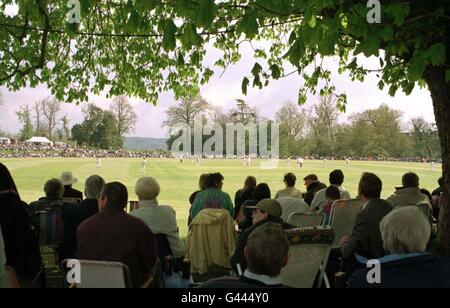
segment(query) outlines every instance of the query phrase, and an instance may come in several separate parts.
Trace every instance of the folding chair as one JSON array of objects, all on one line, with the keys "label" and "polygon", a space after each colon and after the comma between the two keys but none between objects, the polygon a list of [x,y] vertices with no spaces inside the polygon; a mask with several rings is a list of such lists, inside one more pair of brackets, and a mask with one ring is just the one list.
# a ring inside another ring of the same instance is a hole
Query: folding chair
[{"label": "folding chair", "polygon": [[288,264],[282,270],[281,275],[283,279],[283,284],[293,287],[300,288],[312,288],[317,277],[319,277],[318,282],[318,286],[320,286],[324,278],[326,286],[329,287],[329,283],[325,273],[325,269],[327,264],[331,246],[334,236],[333,230],[329,227],[315,227],[313,228],[301,228],[286,231],[290,244],[289,257]]},{"label": "folding chair", "polygon": [[360,200],[354,199],[349,200],[338,200],[333,203],[331,213],[330,215],[331,219],[331,226],[335,232],[335,236],[333,244],[333,248],[339,247],[339,243],[342,237],[351,235],[355,222],[357,216],[360,211],[363,204]]},{"label": "folding chair", "polygon": [[302,228],[318,226],[322,226],[324,223],[325,218],[325,214],[323,213],[292,213],[289,217],[287,221],[288,223],[293,225],[297,227],[298,228]]},{"label": "folding chair", "polygon": [[[125,264],[118,262],[95,261],[89,260],[78,260],[80,267],[80,281],[72,285],[71,288],[79,288],[83,289],[88,288],[131,288],[132,286],[130,271]],[[66,263],[70,260],[64,260],[63,263]]]},{"label": "folding chair", "polygon": [[136,210],[140,208],[140,206],[139,201],[129,201],[129,203],[127,207],[127,213],[131,213],[131,212]]}]

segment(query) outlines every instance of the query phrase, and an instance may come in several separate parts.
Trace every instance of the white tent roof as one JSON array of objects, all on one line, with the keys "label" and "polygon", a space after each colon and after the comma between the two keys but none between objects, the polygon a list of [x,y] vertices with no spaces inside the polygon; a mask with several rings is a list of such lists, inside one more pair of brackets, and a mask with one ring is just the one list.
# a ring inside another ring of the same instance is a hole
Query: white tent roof
[{"label": "white tent roof", "polygon": [[52,146],[53,142],[52,142],[46,138],[44,137],[32,137],[32,138],[26,141],[26,143],[34,143],[47,144],[51,144]]}]

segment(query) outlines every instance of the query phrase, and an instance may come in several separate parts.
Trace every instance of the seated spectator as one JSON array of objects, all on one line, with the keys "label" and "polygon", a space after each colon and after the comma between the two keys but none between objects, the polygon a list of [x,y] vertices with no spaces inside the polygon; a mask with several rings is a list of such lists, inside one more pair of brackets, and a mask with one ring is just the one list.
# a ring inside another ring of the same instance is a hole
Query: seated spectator
[{"label": "seated spectator", "polygon": [[[330,186],[334,186],[338,188],[340,192],[340,198],[347,200],[351,199],[349,192],[344,188],[343,189],[342,185],[344,181],[344,175],[342,171],[340,170],[335,170],[330,173],[329,178]],[[323,190],[318,191],[314,197],[313,202],[312,200],[311,206],[315,211],[319,211],[319,212],[323,210],[324,206],[327,202],[325,194],[326,189],[321,189]]]},{"label": "seated spectator", "polygon": [[[244,272],[247,267],[246,261],[244,255],[244,249],[247,244],[248,236],[258,228],[268,223],[272,223],[279,224],[284,229],[291,229],[296,227],[286,223],[281,219],[282,209],[280,204],[277,200],[271,199],[264,199],[259,202],[256,206],[249,208],[253,208],[253,212],[252,219],[253,225],[240,234],[238,240],[236,250],[234,254],[231,258],[231,265],[234,271],[239,275],[241,275],[240,270]],[[238,268],[238,263],[240,267],[239,271]]]},{"label": "seated spectator", "polygon": [[32,218],[36,212],[43,211],[51,211],[60,210],[64,204],[63,197],[64,191],[64,187],[62,183],[59,179],[51,179],[46,182],[44,187],[45,197],[40,198],[38,201],[32,202],[29,206],[29,211]]},{"label": "seated spectator", "polygon": [[195,282],[202,282],[214,278],[221,277],[230,272],[231,268],[230,263],[230,259],[236,248],[236,234],[234,220],[227,210],[223,209],[213,209],[210,208],[201,210],[192,221],[190,230],[187,239],[188,252],[186,256],[191,264],[191,274]]},{"label": "seated spectator", "polygon": [[83,194],[79,191],[72,188],[72,185],[76,184],[78,181],[78,179],[74,177],[73,176],[72,172],[64,172],[63,174],[62,172],[60,179],[64,186],[64,191],[63,198],[75,198],[80,200],[80,202],[83,198]]},{"label": "seated spectator", "polygon": [[100,213],[84,221],[78,228],[77,232],[78,246],[76,255],[78,259],[121,262],[127,265],[130,271],[132,282],[134,287],[140,287],[150,276],[151,272],[156,260],[156,245],[155,236],[147,225],[141,220],[129,215],[124,211],[128,202],[128,192],[126,187],[122,183],[115,182],[106,184],[103,189],[99,201],[99,207]]},{"label": "seated spectator", "polygon": [[304,184],[307,190],[307,191],[303,196],[304,201],[309,205],[311,206],[313,200],[317,192],[321,190],[326,188],[327,186],[319,181],[317,175],[313,174],[309,174],[311,175],[307,175],[303,180],[306,182]]},{"label": "seated spectator", "polygon": [[431,208],[429,200],[427,196],[420,192],[419,183],[419,178],[416,174],[411,172],[403,175],[402,179],[402,183],[403,187],[397,188],[396,192],[387,199],[394,209],[405,206],[425,205]]},{"label": "seated spectator", "polygon": [[235,215],[234,219],[236,219],[241,207],[246,201],[251,200],[252,200],[254,191],[255,191],[257,185],[257,181],[255,177],[253,176],[249,176],[246,180],[244,186],[244,188],[236,192],[235,197],[235,210],[234,208]]},{"label": "seated spectator", "polygon": [[230,277],[225,277],[208,281],[199,286],[201,288],[225,288],[229,289],[238,288],[279,288],[284,287],[280,276],[281,270],[288,262],[289,243],[285,234],[280,226],[276,224],[268,223],[251,233],[244,249],[244,256],[247,264],[247,268],[243,274],[239,279]]},{"label": "seated spectator", "polygon": [[433,208],[433,215],[436,220],[439,221],[440,205],[441,195],[443,191],[443,185],[444,187],[443,178],[442,176],[438,181],[439,187],[432,192],[431,195],[432,195],[431,204]]},{"label": "seated spectator", "polygon": [[443,181],[443,177],[441,177],[438,179],[438,183],[439,187],[434,190],[433,189],[432,196],[438,196],[440,197],[442,192],[443,192],[444,183]]},{"label": "seated spectator", "polygon": [[[202,174],[199,179],[199,190],[193,193],[192,194],[189,199],[190,204],[192,208],[192,206],[198,193],[199,193],[207,189],[207,179],[209,174]],[[190,216],[189,214],[188,221],[188,226],[189,226],[192,220],[191,214]]]},{"label": "seated spectator", "polygon": [[274,199],[278,199],[282,197],[288,197],[302,199],[302,194],[300,190],[296,189],[295,185],[296,185],[297,178],[296,178],[295,174],[291,173],[287,173],[286,175],[285,173],[284,179],[283,181],[286,187],[286,188],[282,190],[277,192]]},{"label": "seated spectator", "polygon": [[356,218],[354,227],[350,237],[343,237],[340,241],[340,247],[342,255],[346,260],[353,257],[355,253],[370,259],[379,258],[385,255],[383,247],[379,226],[382,219],[392,210],[392,206],[387,201],[380,199],[382,188],[382,182],[376,174],[368,173],[364,173],[359,184],[359,198],[363,203],[362,209]]},{"label": "seated spectator", "polygon": [[77,246],[77,240],[76,235],[78,226],[85,220],[92,216],[96,215],[99,211],[98,204],[98,200],[105,183],[104,179],[97,175],[93,175],[88,178],[85,183],[85,193],[86,199],[80,203],[75,205],[73,204],[64,204],[61,211],[61,216],[63,223],[63,227],[62,242],[58,250],[59,256],[59,260],[62,260],[75,257]]},{"label": "seated spectator", "polygon": [[448,258],[434,256],[426,251],[427,244],[430,238],[431,228],[427,218],[417,207],[413,206],[399,208],[385,216],[381,222],[380,227],[384,248],[390,254],[383,258],[379,259],[381,266],[381,279],[380,283],[368,284],[367,277],[369,269],[365,268],[357,271],[351,276],[348,283],[350,287],[357,288],[450,288],[450,259]]},{"label": "seated spectator", "polygon": [[[6,280],[5,267],[6,263],[5,248],[2,233],[3,232],[0,232],[0,284],[0,289],[5,288],[6,284]],[[0,225],[0,230],[1,231],[1,227]]]},{"label": "seated spectator", "polygon": [[6,258],[6,265],[12,267],[15,271],[21,285],[26,286],[35,286],[36,279],[41,267],[41,257],[37,235],[32,226],[30,218],[27,212],[27,205],[21,199],[14,181],[9,171],[4,165],[0,163],[0,221],[1,229],[4,245],[4,251]]},{"label": "seated spectator", "polygon": [[140,208],[130,213],[133,216],[142,219],[150,228],[154,234],[166,234],[172,253],[175,258],[180,258],[184,256],[186,252],[186,246],[179,236],[179,230],[176,219],[176,212],[171,206],[165,205],[159,205],[157,198],[160,193],[160,184],[153,178],[150,177],[140,178],[136,184],[135,192],[139,199]]},{"label": "seated spectator", "polygon": [[271,191],[269,187],[266,183],[261,183],[257,185],[252,197],[252,200],[248,200],[242,205],[244,217],[246,217],[241,221],[237,221],[239,230],[243,231],[253,225],[252,219],[253,209],[251,208],[257,205],[261,200],[266,199],[271,199]]},{"label": "seated spectator", "polygon": [[333,203],[337,200],[341,200],[341,193],[340,189],[336,186],[332,185],[330,185],[325,191],[326,202],[323,207],[323,214],[324,212],[326,216],[325,219],[325,224],[329,224],[330,222],[330,216],[332,208]]},{"label": "seated spectator", "polygon": [[226,210],[230,213],[231,217],[234,217],[234,208],[230,196],[226,193],[222,191],[224,177],[219,173],[215,173],[213,174],[209,174],[207,180],[207,189],[199,193],[196,197],[193,205],[191,208],[190,213],[193,220],[200,210],[207,208],[222,208]]},{"label": "seated spectator", "polygon": [[277,200],[280,204],[282,208],[282,214],[281,219],[286,222],[287,222],[290,215],[294,213],[312,213],[312,209],[301,199],[289,197],[282,197],[277,199]]}]

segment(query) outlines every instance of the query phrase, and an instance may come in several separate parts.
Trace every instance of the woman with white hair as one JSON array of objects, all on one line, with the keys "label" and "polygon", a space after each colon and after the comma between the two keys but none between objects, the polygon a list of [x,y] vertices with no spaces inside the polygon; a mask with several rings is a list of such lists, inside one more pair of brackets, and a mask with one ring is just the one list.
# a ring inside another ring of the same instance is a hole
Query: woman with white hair
[{"label": "woman with white hair", "polygon": [[140,209],[131,212],[132,216],[142,219],[150,228],[155,235],[160,234],[165,234],[168,239],[170,247],[175,258],[179,258],[183,257],[186,251],[186,245],[179,237],[179,231],[176,219],[176,212],[171,206],[165,205],[159,205],[157,198],[160,193],[160,186],[156,179],[149,177],[145,177],[138,180],[136,184],[135,191],[139,199]]},{"label": "woman with white hair", "polygon": [[[439,257],[427,252],[426,248],[430,238],[431,232],[431,227],[428,219],[418,207],[414,206],[406,206],[393,211],[384,217],[380,224],[380,228],[383,241],[384,249],[391,254],[379,259],[380,269],[379,273],[374,272],[373,266],[367,269],[362,269],[355,272],[349,280],[349,286],[356,288],[370,287],[381,288],[450,288],[450,258]],[[374,280],[379,282],[370,283],[368,277],[379,278]]]}]

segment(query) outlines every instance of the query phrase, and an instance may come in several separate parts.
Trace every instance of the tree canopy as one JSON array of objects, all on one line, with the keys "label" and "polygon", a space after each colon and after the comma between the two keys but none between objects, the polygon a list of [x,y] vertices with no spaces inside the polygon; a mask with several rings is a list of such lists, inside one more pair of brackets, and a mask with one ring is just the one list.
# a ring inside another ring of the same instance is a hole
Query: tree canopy
[{"label": "tree canopy", "polygon": [[[330,83],[331,72],[322,65],[325,56],[339,56],[339,72],[348,71],[352,79],[361,80],[370,72],[378,72],[380,77],[379,87],[388,86],[391,95],[400,89],[410,94],[417,82],[424,84],[425,69],[430,66],[440,67],[447,80],[450,79],[448,40],[449,9],[446,0],[426,1],[382,1],[381,23],[368,23],[367,16],[373,8],[366,6],[366,1],[336,0],[313,0],[309,1],[291,0],[226,0],[222,1],[206,0],[128,0],[106,1],[80,0],[80,23],[68,23],[67,14],[78,14],[75,9],[69,10],[67,0],[5,0],[0,7],[0,54],[2,58],[0,65],[0,84],[14,90],[27,85],[35,86],[41,82],[46,83],[58,99],[68,101],[86,101],[89,92],[98,93],[106,90],[110,96],[125,94],[156,103],[159,92],[172,89],[178,97],[198,90],[198,85],[207,82],[213,73],[212,68],[203,66],[206,49],[212,45],[223,52],[214,64],[224,68],[240,59],[239,45],[247,41],[271,42],[254,49],[257,60],[248,77],[243,77],[242,89],[245,94],[250,85],[261,87],[268,85],[270,79],[278,79],[290,73],[299,73],[304,79],[304,85],[299,84],[299,100],[303,103],[307,91],[316,92],[319,84],[321,94],[335,93],[335,87]],[[380,66],[367,67],[357,59],[358,55],[378,57]],[[10,4],[18,6],[17,14],[6,14],[5,7]],[[345,94],[338,93],[340,107],[344,108]],[[286,62],[295,67],[293,72],[287,70]]]}]

